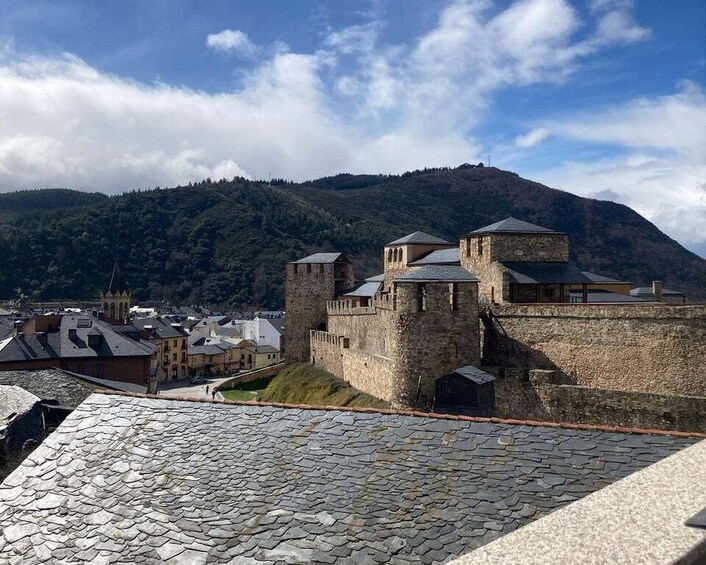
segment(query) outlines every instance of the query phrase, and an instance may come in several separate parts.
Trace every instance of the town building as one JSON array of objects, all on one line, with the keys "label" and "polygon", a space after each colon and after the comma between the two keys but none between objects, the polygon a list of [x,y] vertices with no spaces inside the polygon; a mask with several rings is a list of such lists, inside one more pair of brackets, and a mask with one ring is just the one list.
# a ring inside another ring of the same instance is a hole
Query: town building
[{"label": "town building", "polygon": [[[461,236],[459,245],[419,231],[391,242],[383,247],[384,273],[355,284],[352,262],[342,253],[317,253],[287,265],[286,311],[287,362],[310,362],[330,372],[364,392],[401,407],[432,410],[449,402],[436,402],[450,374],[470,365],[499,378],[494,384],[495,415],[543,414],[560,413],[571,420],[589,418],[588,423],[603,423],[610,415],[611,406],[622,405],[621,417],[628,417],[638,404],[645,419],[669,430],[681,423],[691,430],[706,414],[706,305],[668,304],[631,295],[629,282],[586,271],[571,259],[568,234],[509,217]],[[465,390],[466,398],[454,401],[455,411],[465,402],[470,409],[486,388],[484,383],[456,379],[457,391]],[[592,396],[603,408],[590,415],[581,410],[580,390],[611,391]],[[700,408],[695,410],[688,397],[697,397]],[[674,406],[674,412],[660,409],[667,402]],[[544,372],[531,382],[531,371]]]},{"label": "town building", "polygon": [[241,369],[242,347],[240,342],[234,343],[225,339],[195,336],[198,337],[193,342],[189,341],[188,346],[188,367],[190,376],[202,376],[207,377],[231,374]]},{"label": "town building", "polygon": [[678,304],[687,302],[687,297],[685,292],[669,289],[664,289],[662,281],[653,281],[651,286],[647,287],[638,287],[630,289],[630,295],[637,299]]},{"label": "town building", "polygon": [[22,324],[16,325],[11,335],[0,341],[0,371],[57,368],[102,379],[127,382],[143,385],[148,383],[155,359],[155,349],[153,345],[140,337],[140,332],[132,325],[114,325],[101,318],[103,313],[95,312],[91,314],[57,314],[35,315]]},{"label": "town building", "polygon": [[187,342],[188,336],[181,323],[171,318],[157,315],[153,317],[135,319],[132,324],[139,329],[142,337],[153,343],[156,349],[156,377],[158,382],[164,382],[188,377],[188,346]]}]

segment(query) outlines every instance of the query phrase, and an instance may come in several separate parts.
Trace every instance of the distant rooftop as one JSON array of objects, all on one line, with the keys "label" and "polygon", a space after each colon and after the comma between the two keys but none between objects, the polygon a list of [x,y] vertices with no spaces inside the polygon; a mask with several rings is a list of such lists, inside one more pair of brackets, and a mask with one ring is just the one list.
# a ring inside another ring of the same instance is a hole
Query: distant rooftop
[{"label": "distant rooftop", "polygon": [[[654,298],[653,287],[638,287],[630,290],[630,294],[633,296],[645,298]],[[670,296],[681,297],[686,296],[684,292],[663,288],[662,293],[663,296]]]},{"label": "distant rooftop", "polygon": [[394,278],[394,282],[479,282],[478,277],[461,266],[451,265],[446,266],[442,265],[430,265],[413,270]]},{"label": "distant rooftop", "polygon": [[594,273],[587,271],[582,271],[582,273],[588,277],[591,281],[595,283],[614,284],[629,284],[628,282],[604,276]]},{"label": "distant rooftop", "polygon": [[484,227],[472,231],[469,235],[477,235],[489,233],[525,233],[532,234],[561,233],[551,229],[511,217]]},{"label": "distant rooftop", "polygon": [[366,282],[383,282],[385,279],[385,275],[386,274],[383,273],[376,275],[365,279]]},{"label": "distant rooftop", "polygon": [[386,244],[386,246],[397,245],[415,244],[438,245],[453,245],[451,242],[421,231],[417,231]]},{"label": "distant rooftop", "polygon": [[129,563],[179,563],[197,565],[208,563],[440,563],[473,550],[520,527],[696,442],[698,438],[664,434],[654,435],[464,418],[424,417],[392,412],[217,403],[97,394],[90,397],[61,424],[0,487],[0,562],[40,563],[36,555],[69,560],[97,557]]},{"label": "distant rooftop", "polygon": [[298,264],[322,264],[333,263],[341,260],[344,261],[348,261],[345,255],[341,253],[316,253],[311,255],[293,262],[293,263]]},{"label": "distant rooftop", "polygon": [[[640,303],[647,302],[642,298],[640,298],[629,295],[607,291],[605,290],[589,289],[587,292],[587,303]],[[569,293],[573,297],[582,297],[583,295],[582,290],[573,290]]]}]

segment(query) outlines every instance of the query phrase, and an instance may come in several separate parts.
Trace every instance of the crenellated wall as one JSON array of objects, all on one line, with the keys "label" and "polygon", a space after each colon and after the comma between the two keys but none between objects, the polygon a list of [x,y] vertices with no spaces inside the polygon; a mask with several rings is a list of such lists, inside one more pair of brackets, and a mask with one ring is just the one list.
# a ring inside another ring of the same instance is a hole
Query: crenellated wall
[{"label": "crenellated wall", "polygon": [[661,394],[706,396],[706,305],[585,305],[581,304],[533,305],[504,304],[492,308],[494,323],[485,327],[483,356],[485,365],[530,367],[556,370],[561,382],[595,388]]}]

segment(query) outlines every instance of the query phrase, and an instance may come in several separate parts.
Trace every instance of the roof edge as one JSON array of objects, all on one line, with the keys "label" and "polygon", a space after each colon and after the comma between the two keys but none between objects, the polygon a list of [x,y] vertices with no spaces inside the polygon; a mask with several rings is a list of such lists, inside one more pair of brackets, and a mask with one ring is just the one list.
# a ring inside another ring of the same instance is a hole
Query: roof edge
[{"label": "roof edge", "polygon": [[411,410],[369,408],[363,407],[294,404],[286,403],[226,400],[220,401],[204,398],[170,396],[166,394],[159,395],[107,390],[95,394],[103,394],[113,396],[123,396],[148,399],[181,401],[222,405],[245,406],[259,406],[305,410],[319,410],[364,413],[377,413],[385,415],[397,415],[447,420],[532,426],[620,433],[682,437],[695,437],[706,438],[706,433],[698,432],[689,432],[593,425],[564,422],[553,422],[529,420],[506,419],[491,417],[475,417],[451,414],[430,413]]}]

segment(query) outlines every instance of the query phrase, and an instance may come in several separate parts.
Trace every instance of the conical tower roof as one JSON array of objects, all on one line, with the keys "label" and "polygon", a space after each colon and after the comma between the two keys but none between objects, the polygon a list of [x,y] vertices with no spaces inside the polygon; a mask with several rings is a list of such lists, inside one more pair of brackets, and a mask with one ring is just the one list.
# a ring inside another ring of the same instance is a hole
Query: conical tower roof
[{"label": "conical tower roof", "polygon": [[117,262],[114,265],[112,273],[108,282],[107,286],[104,290],[104,294],[110,293],[115,294],[119,294],[125,292],[130,292],[125,281],[121,270]]}]

